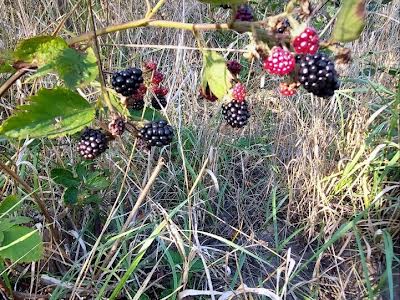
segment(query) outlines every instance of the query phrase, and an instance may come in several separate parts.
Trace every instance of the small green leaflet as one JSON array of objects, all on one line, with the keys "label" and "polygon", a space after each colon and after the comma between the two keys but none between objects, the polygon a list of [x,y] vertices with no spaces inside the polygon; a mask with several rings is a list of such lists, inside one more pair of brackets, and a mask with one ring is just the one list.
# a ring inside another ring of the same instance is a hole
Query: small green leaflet
[{"label": "small green leaflet", "polygon": [[41,238],[37,230],[32,229],[24,226],[14,226],[7,230],[2,232],[3,237],[2,242],[0,246],[0,257],[12,260],[14,262],[27,262],[38,261],[43,255],[43,246]]},{"label": "small green leaflet", "polygon": [[10,214],[18,209],[20,205],[20,200],[17,196],[13,195],[10,195],[0,202],[0,220],[3,215],[7,215]]},{"label": "small green leaflet", "polygon": [[216,5],[228,4],[231,5],[246,3],[248,1],[246,0],[199,0],[200,2],[205,3]]},{"label": "small green leaflet", "polygon": [[98,75],[97,59],[92,48],[88,48],[85,54],[74,49],[68,48],[60,52],[58,56],[54,57],[54,59],[47,64],[38,69],[35,75],[30,78],[34,78],[42,76],[52,71],[57,72],[59,76],[64,82],[67,87],[73,89],[76,87],[85,85],[95,80]]},{"label": "small green leaflet", "polygon": [[203,51],[203,63],[202,86],[204,90],[208,85],[213,94],[220,100],[226,95],[228,91],[231,87],[230,76],[231,76],[226,66],[226,63],[224,59],[220,54],[215,51]]},{"label": "small green leaflet", "polygon": [[64,186],[65,187],[75,187],[79,185],[81,181],[79,179],[74,177],[73,173],[69,170],[62,168],[56,168],[51,170],[51,177],[56,183]]},{"label": "small green leaflet", "polygon": [[6,120],[0,127],[0,136],[5,136],[9,138],[18,138],[20,139],[28,137],[35,138],[43,137],[54,138],[76,133],[93,121],[95,114],[95,109],[82,97],[76,93],[64,88],[59,87],[54,89],[43,89],[39,90],[38,94],[30,98],[30,104],[24,105],[17,107],[17,112]]},{"label": "small green leaflet", "polygon": [[14,53],[15,60],[28,63],[32,63],[40,67],[41,66],[55,59],[64,49],[68,48],[68,44],[63,39],[59,37],[49,36],[38,36],[36,37],[30,38],[22,41],[18,43]]},{"label": "small green leaflet", "polygon": [[347,0],[342,2],[341,10],[338,15],[334,29],[332,35],[332,40],[339,42],[349,42],[357,39],[360,35],[363,30],[365,23],[365,0]]}]

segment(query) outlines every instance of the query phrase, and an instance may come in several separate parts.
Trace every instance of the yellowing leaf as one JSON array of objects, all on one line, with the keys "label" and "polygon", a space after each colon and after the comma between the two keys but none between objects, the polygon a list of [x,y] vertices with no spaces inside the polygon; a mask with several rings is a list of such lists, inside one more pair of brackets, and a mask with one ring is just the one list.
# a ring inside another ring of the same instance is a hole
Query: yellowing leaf
[{"label": "yellowing leaf", "polygon": [[57,88],[53,89],[41,89],[37,95],[31,97],[28,105],[18,106],[16,114],[7,119],[0,127],[0,136],[2,135],[11,138],[24,138],[29,137],[33,138],[44,137],[55,138],[75,133],[79,131],[84,127],[91,123],[95,116],[95,109],[85,99],[78,94],[64,88]]},{"label": "yellowing leaf", "polygon": [[231,87],[230,73],[227,68],[226,63],[224,59],[220,54],[215,51],[203,51],[203,64],[202,87],[205,89],[208,84],[211,91],[218,99],[222,99],[226,95],[228,91]]},{"label": "yellowing leaf", "polygon": [[60,37],[48,36],[39,36],[20,41],[15,50],[14,54],[15,60],[29,63],[33,63],[39,66],[43,65],[50,62],[56,57],[65,49],[68,48],[68,44]]},{"label": "yellowing leaf", "polygon": [[332,40],[339,42],[349,42],[357,39],[360,35],[363,30],[365,23],[365,0],[347,0],[342,2],[342,6],[336,21],[332,36]]}]

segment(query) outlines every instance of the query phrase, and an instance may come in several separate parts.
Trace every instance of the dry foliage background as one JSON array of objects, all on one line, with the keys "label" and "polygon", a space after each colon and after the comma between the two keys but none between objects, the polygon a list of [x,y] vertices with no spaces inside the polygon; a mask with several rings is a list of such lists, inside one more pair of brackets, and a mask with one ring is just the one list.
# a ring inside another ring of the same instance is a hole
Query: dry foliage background
[{"label": "dry foliage background", "polygon": [[[170,150],[147,152],[132,151],[135,140],[131,134],[126,134],[91,168],[109,171],[112,185],[101,193],[102,203],[67,209],[61,201],[62,189],[51,180],[50,171],[57,166],[75,165],[79,159],[74,152],[74,139],[9,142],[0,139],[1,159],[10,158],[17,172],[45,199],[64,236],[61,245],[47,245],[46,258],[39,263],[7,266],[20,299],[36,299],[47,296],[53,299],[107,299],[138,254],[137,245],[148,240],[154,226],[166,219],[167,225],[157,236],[121,292],[128,299],[173,299],[184,290],[225,292],[242,288],[265,288],[287,299],[338,299],[389,298],[387,274],[392,275],[394,284],[399,284],[399,167],[397,161],[388,174],[382,175],[379,170],[386,168],[393,151],[399,151],[398,133],[386,135],[386,131],[398,117],[399,99],[398,78],[388,73],[400,65],[400,1],[368,1],[367,27],[359,40],[347,45],[353,51],[351,65],[337,66],[344,81],[341,90],[331,99],[319,99],[303,92],[292,98],[282,97],[277,91],[277,78],[265,77],[257,63],[245,63],[245,75],[252,112],[251,123],[242,130],[234,130],[221,123],[220,106],[197,98],[202,58],[191,33],[178,30],[141,28],[100,37],[101,51],[105,72],[139,64],[153,58],[166,76],[166,84],[170,90],[167,116],[177,130],[177,145]],[[0,48],[13,48],[18,40],[40,34],[51,34],[67,14],[72,13],[59,33],[67,37],[90,30],[86,1],[0,0]],[[220,9],[213,10],[197,1],[168,1],[156,16],[161,19],[189,22],[223,22],[229,19],[227,11]],[[93,279],[111,245],[112,237],[117,234],[161,155],[167,157],[167,161],[122,243],[111,262],[97,279]],[[144,1],[93,1],[96,25],[100,27],[141,18],[145,12]],[[22,79],[0,101],[0,122],[10,115],[16,105],[22,103],[41,86],[54,86],[55,76],[27,83]],[[226,57],[239,59],[248,40],[248,35],[215,32],[204,34],[210,47],[220,48]],[[0,196],[22,192],[4,173],[0,181]],[[45,225],[28,198],[24,211],[37,224]],[[273,13],[269,4],[261,1],[254,6],[260,16]],[[330,12],[324,7],[317,16],[323,27],[330,21]],[[268,299],[261,290],[236,297],[246,299]],[[96,91],[81,91],[94,99],[99,95]],[[58,255],[60,247],[70,255],[69,259]],[[351,220],[364,210],[364,215],[353,224]],[[322,38],[329,36],[331,26],[326,26]],[[394,264],[388,274],[388,255]],[[203,295],[195,299],[210,299],[218,296]],[[182,204],[173,217],[167,215]],[[394,287],[395,297],[400,294],[398,287]],[[341,225],[353,225],[347,230]]]}]

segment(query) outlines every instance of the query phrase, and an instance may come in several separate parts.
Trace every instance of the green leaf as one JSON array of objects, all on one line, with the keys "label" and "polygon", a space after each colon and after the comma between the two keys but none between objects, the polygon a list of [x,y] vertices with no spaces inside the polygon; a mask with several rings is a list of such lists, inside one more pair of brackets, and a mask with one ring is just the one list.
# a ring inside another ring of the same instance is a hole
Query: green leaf
[{"label": "green leaf", "polygon": [[[0,222],[0,232],[2,232],[8,230],[10,230],[8,229],[15,225],[13,222],[8,219],[6,219],[2,218]],[[0,244],[1,246],[1,242]]]},{"label": "green leaf", "polygon": [[79,52],[75,49],[67,48],[62,51],[54,60],[37,70],[37,72],[31,79],[45,75],[54,70],[64,82],[67,87],[73,89],[78,86],[83,86],[95,80],[98,75],[98,71],[97,60],[92,48],[88,48],[86,53]]},{"label": "green leaf", "polygon": [[25,224],[33,221],[32,220],[32,219],[28,217],[22,216],[18,216],[14,218],[12,218],[10,219],[13,224],[14,225],[18,225]]},{"label": "green leaf", "polygon": [[19,42],[14,52],[14,56],[17,61],[22,61],[28,63],[32,63],[39,66],[49,63],[49,61],[53,61],[64,49],[68,48],[68,44],[63,39],[59,37],[49,36],[39,36],[31,38]]},{"label": "green leaf", "polygon": [[12,65],[13,65],[14,60],[13,53],[9,51],[5,50],[1,50],[3,51],[0,51],[0,73],[10,73],[15,71],[15,70]]},{"label": "green leaf", "polygon": [[357,39],[360,35],[363,30],[365,23],[365,0],[347,0],[342,2],[341,10],[338,15],[334,29],[332,35],[332,40],[339,42],[349,42]]},{"label": "green leaf", "polygon": [[230,73],[227,68],[226,63],[224,59],[220,54],[215,51],[203,51],[203,64],[202,87],[205,89],[207,85],[208,85],[213,94],[219,99],[223,98],[231,87]]},{"label": "green leaf", "polygon": [[4,214],[9,214],[15,211],[19,208],[20,200],[17,196],[13,195],[11,195],[7,197],[2,201],[0,203],[0,217]]},{"label": "green leaf", "polygon": [[8,230],[3,232],[4,237],[0,249],[0,256],[11,260],[15,262],[27,262],[38,261],[43,255],[43,246],[41,238],[37,230],[22,226],[14,226]]},{"label": "green leaf", "polygon": [[90,178],[86,183],[88,188],[93,191],[97,191],[105,189],[109,187],[110,185],[110,181],[106,178],[102,176],[95,176],[97,177]]},{"label": "green leaf", "polygon": [[85,99],[78,94],[64,88],[46,89],[42,88],[37,95],[31,97],[29,105],[19,106],[16,113],[5,121],[0,128],[0,134],[9,138],[24,138],[29,137],[33,138],[44,137],[55,138],[75,133],[79,131],[94,120],[95,114],[95,110]]},{"label": "green leaf", "polygon": [[73,205],[77,204],[78,200],[78,193],[79,195],[78,189],[73,187],[69,187],[64,191],[63,200],[66,205]]},{"label": "green leaf", "polygon": [[74,178],[74,176],[72,172],[66,169],[62,168],[56,168],[51,170],[51,176],[54,181],[58,184],[62,185],[65,187],[74,187],[80,184],[80,182],[78,178]]}]

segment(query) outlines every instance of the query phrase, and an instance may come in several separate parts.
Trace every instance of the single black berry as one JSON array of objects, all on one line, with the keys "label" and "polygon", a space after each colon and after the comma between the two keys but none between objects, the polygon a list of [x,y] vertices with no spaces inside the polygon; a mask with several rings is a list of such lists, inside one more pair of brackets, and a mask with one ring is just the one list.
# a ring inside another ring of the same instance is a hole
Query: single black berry
[{"label": "single black berry", "polygon": [[222,113],[224,117],[224,118],[228,123],[230,125],[235,128],[239,128],[243,127],[247,124],[248,120],[250,117],[250,113],[248,109],[248,106],[246,101],[242,101],[232,100],[232,101],[222,106]]},{"label": "single black berry", "polygon": [[229,9],[232,7],[230,5],[226,4],[221,4],[220,7],[224,9]]},{"label": "single black berry", "polygon": [[112,85],[116,92],[121,94],[127,97],[133,95],[143,82],[142,71],[137,68],[131,68],[124,70],[115,72],[112,77]]},{"label": "single black berry", "polygon": [[328,58],[326,54],[322,53],[318,53],[314,55],[305,55],[296,57],[296,63],[298,66],[298,79],[301,84],[307,91],[312,93],[317,96],[322,97],[329,97],[334,95],[334,91],[339,88],[340,84],[337,73],[335,69],[334,63]]},{"label": "single black berry", "polygon": [[171,143],[173,139],[174,133],[173,128],[169,125],[167,121],[163,120],[156,121],[150,122],[145,124],[143,128],[140,129],[139,134],[139,138],[143,139],[149,147],[154,146],[162,147],[167,145]]},{"label": "single black berry", "polygon": [[157,95],[153,97],[151,102],[153,107],[154,108],[158,110],[162,109],[162,108],[166,107],[167,104],[167,100],[165,96],[161,95]]},{"label": "single black berry", "polygon": [[108,148],[108,139],[106,135],[99,129],[85,128],[82,134],[77,146],[77,150],[80,154],[80,155],[86,159],[94,159],[102,153]]},{"label": "single black berry", "polygon": [[132,102],[130,108],[134,110],[137,110],[138,111],[143,109],[145,105],[145,101],[142,99],[138,100],[136,100]]},{"label": "single black berry", "polygon": [[237,9],[235,17],[236,20],[243,21],[249,21],[247,22],[253,21],[254,17],[252,8],[248,5],[244,4],[245,5],[240,5]]},{"label": "single black berry", "polygon": [[110,133],[114,136],[118,136],[122,135],[125,130],[125,121],[124,119],[120,117],[115,117],[108,125],[108,126]]}]

